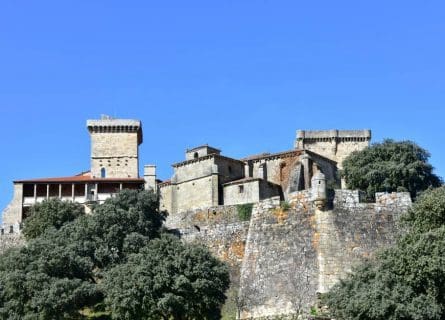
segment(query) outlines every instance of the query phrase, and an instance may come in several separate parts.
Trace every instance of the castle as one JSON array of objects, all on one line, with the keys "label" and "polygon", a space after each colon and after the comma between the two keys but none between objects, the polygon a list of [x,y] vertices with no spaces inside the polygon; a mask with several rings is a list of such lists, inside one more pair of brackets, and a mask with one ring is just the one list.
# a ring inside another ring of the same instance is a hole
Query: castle
[{"label": "castle", "polygon": [[[91,204],[103,202],[121,189],[151,189],[160,196],[160,208],[169,212],[166,223],[167,227],[177,231],[185,241],[196,242],[205,245],[217,256],[230,266],[231,284],[223,311],[240,319],[272,319],[278,315],[282,320],[316,307],[318,294],[326,291],[365,257],[371,256],[375,250],[393,243],[397,230],[397,220],[411,205],[410,193],[376,193],[376,203],[362,203],[359,191],[346,190],[338,174],[342,161],[353,151],[361,150],[369,145],[372,133],[368,130],[297,131],[294,149],[272,154],[266,153],[235,159],[222,155],[219,149],[206,145],[186,150],[184,161],[173,164],[174,173],[168,181],[157,180],[155,165],[145,165],[143,178],[139,176],[139,146],[142,142],[142,123],[137,120],[113,119],[105,117],[99,120],[87,120],[87,126],[91,139],[91,170],[74,176],[14,181],[14,198],[3,212],[3,224],[0,248],[7,247],[12,236],[19,236],[21,224],[29,214],[29,207],[50,197],[82,203],[88,211]],[[241,216],[238,209],[246,204],[253,204],[250,216]]]},{"label": "castle", "polygon": [[173,164],[174,174],[170,180],[162,181],[156,179],[156,165],[144,165],[144,177],[139,177],[139,145],[143,142],[142,125],[139,120],[115,119],[105,116],[98,120],[87,120],[87,126],[91,140],[91,170],[73,176],[20,180],[14,181],[14,193],[13,200],[3,212],[3,225],[19,225],[27,217],[30,206],[49,198],[58,198],[88,205],[95,202],[102,202],[113,194],[124,188],[134,189],[145,188],[159,192],[161,208],[172,214],[189,210],[214,206],[253,203],[273,197],[278,196],[284,201],[292,192],[310,189],[313,175],[321,171],[329,183],[336,185],[340,184],[337,171],[343,159],[353,151],[360,150],[368,146],[371,136],[370,130],[350,131],[331,130],[327,131],[298,131],[294,149],[273,154],[267,153],[236,159],[222,155],[219,149],[206,145],[186,150],[185,161]]}]

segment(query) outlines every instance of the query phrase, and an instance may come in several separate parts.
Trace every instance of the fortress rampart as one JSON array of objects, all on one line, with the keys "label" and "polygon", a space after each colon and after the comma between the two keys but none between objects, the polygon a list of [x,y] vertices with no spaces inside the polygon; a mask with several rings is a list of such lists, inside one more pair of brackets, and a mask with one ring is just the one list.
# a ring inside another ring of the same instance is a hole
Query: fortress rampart
[{"label": "fortress rampart", "polygon": [[[0,237],[0,252],[9,247],[24,244],[19,229],[26,220],[32,205],[52,198],[81,203],[88,211],[90,206],[104,201],[123,189],[141,189],[152,190],[160,196],[160,210],[168,210],[167,227],[175,230],[186,241],[205,245],[217,256],[229,264],[231,272],[231,285],[224,310],[228,313],[236,313],[239,319],[255,319],[279,316],[292,316],[317,305],[317,295],[328,290],[356,264],[364,258],[372,256],[376,250],[392,244],[397,233],[397,220],[410,207],[411,201],[408,193],[376,194],[376,203],[363,203],[359,192],[342,189],[335,190],[335,196],[331,197],[326,186],[340,188],[338,173],[344,159],[352,152],[361,150],[369,145],[372,133],[368,130],[344,130],[298,131],[294,149],[275,153],[263,153],[239,159],[231,158],[221,154],[221,150],[205,144],[185,151],[185,160],[172,165],[174,171],[171,179],[163,181],[157,179],[155,165],[145,165],[143,178],[139,176],[139,146],[142,142],[142,123],[138,120],[103,118],[99,120],[88,120],[87,125],[91,140],[91,170],[72,176],[14,181],[14,198],[3,212],[3,228]],[[253,204],[251,215],[240,215],[240,206],[248,207]]]},{"label": "fortress rampart", "polygon": [[362,203],[359,191],[337,190],[331,204],[320,210],[314,205],[314,194],[310,189],[292,193],[289,197],[290,209],[283,209],[279,197],[268,199],[254,204],[250,221],[242,221],[237,214],[237,206],[220,206],[193,210],[169,216],[166,224],[180,233],[186,241],[201,243],[210,248],[215,255],[229,263],[231,268],[232,284],[227,303],[232,310],[236,309],[241,319],[261,318],[281,315],[288,316],[316,306],[318,293],[325,292],[364,258],[371,257],[377,249],[383,248],[393,243],[398,231],[397,222],[401,214],[407,211],[411,204],[409,193],[376,193],[376,203]]}]

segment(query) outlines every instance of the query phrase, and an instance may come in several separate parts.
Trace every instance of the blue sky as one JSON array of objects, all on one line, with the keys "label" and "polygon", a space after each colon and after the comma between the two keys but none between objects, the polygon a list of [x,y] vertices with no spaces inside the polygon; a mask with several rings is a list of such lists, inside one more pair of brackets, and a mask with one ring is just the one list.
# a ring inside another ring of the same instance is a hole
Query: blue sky
[{"label": "blue sky", "polygon": [[29,1],[1,0],[0,5],[0,129],[2,152],[0,159],[0,208],[5,207],[12,195],[12,179],[71,175],[89,168],[89,140],[84,121],[106,115],[143,120],[144,142],[141,148],[141,164],[153,163],[158,165],[159,178],[168,179],[172,172],[170,164],[182,160],[186,148],[205,143],[221,148],[226,155],[236,157],[267,151],[271,152],[291,149],[296,129],[372,129],[374,143],[386,137],[413,140],[432,153],[431,162],[440,176],[445,176],[445,158],[443,150],[445,107],[445,3],[440,1],[155,1]]}]

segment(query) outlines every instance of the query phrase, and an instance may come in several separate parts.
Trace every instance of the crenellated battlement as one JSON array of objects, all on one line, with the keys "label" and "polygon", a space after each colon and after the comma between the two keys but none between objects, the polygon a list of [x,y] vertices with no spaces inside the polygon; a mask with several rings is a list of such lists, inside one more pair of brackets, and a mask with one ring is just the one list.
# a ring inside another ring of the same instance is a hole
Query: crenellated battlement
[{"label": "crenellated battlement", "polygon": [[342,168],[342,163],[345,158],[353,152],[361,150],[369,146],[371,138],[371,130],[365,129],[363,130],[298,130],[296,135],[295,146],[296,149],[303,149],[312,151],[337,162],[339,168]]}]

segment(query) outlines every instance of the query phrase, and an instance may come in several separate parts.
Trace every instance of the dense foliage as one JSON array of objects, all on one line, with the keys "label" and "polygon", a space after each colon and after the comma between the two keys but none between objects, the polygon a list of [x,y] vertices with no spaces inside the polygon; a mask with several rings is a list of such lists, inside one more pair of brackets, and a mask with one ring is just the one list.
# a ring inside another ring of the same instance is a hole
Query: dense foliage
[{"label": "dense foliage", "polygon": [[396,245],[380,253],[375,260],[368,261],[333,288],[324,298],[332,313],[338,319],[382,320],[417,319],[445,319],[445,187],[440,187],[423,193],[404,218],[404,222],[406,230],[405,234],[398,239]]},{"label": "dense foliage", "polygon": [[49,228],[54,228],[59,229],[64,224],[75,219],[84,214],[84,210],[83,206],[77,203],[70,202],[57,199],[49,199],[51,200],[46,200],[41,203],[34,205],[30,210],[30,217],[26,219],[26,222],[23,229],[23,233],[27,240],[28,239],[35,238],[39,236]]},{"label": "dense foliage", "polygon": [[[8,251],[0,257],[0,319],[82,319],[87,310],[101,310],[108,314],[112,311],[126,313],[131,311],[122,309],[124,304],[137,311],[131,319],[151,319],[153,305],[145,302],[151,300],[162,305],[168,305],[160,297],[158,302],[156,294],[160,292],[158,287],[146,287],[140,292],[143,296],[131,296],[132,303],[126,303],[129,292],[122,287],[122,283],[135,272],[146,267],[146,263],[150,261],[152,267],[158,262],[159,275],[151,273],[152,278],[145,281],[151,281],[164,276],[161,266],[168,261],[176,266],[175,277],[180,281],[189,282],[190,286],[182,288],[181,295],[201,300],[192,300],[193,308],[184,308],[183,319],[191,319],[197,307],[209,313],[215,312],[224,300],[223,293],[227,287],[227,271],[222,263],[214,259],[204,249],[182,244],[178,238],[169,235],[161,228],[166,215],[157,210],[158,206],[157,199],[153,193],[124,190],[117,196],[96,207],[92,215],[79,215],[73,220],[67,218],[62,226],[48,221],[57,221],[53,219],[37,219],[27,221],[28,230],[40,230],[33,234],[25,247]],[[46,209],[44,216],[53,217],[58,212],[48,213],[51,209],[66,208],[67,204],[60,203]],[[209,290],[203,291],[210,296],[206,299],[196,294],[195,289],[208,286]],[[162,289],[162,293],[169,297],[169,290],[174,293],[174,288],[167,281]],[[157,243],[169,242],[170,250],[156,250]],[[140,284],[133,281],[134,289]],[[191,265],[197,273],[190,272]],[[42,227],[33,227],[34,222]],[[179,252],[189,252],[188,256]],[[120,313],[115,318],[122,318]],[[168,256],[174,252],[175,256]],[[202,271],[203,275],[196,275]]]},{"label": "dense foliage", "polygon": [[415,198],[418,192],[428,189],[430,187],[440,187],[441,181],[433,172],[433,167],[428,163],[429,153],[418,145],[410,141],[396,142],[392,140],[386,140],[382,143],[375,143],[370,147],[363,150],[354,152],[343,161],[343,169],[342,174],[349,188],[354,189],[359,189],[365,191],[370,198],[374,197],[375,192],[409,191],[412,197]]},{"label": "dense foliage", "polygon": [[228,269],[209,254],[208,250],[201,247],[182,245],[174,235],[164,235],[159,239],[155,239],[137,253],[130,256],[127,263],[118,265],[107,273],[103,285],[107,293],[106,302],[111,308],[113,319],[126,319],[131,320],[156,319],[219,319],[219,307],[224,298],[224,291],[229,285]]},{"label": "dense foliage", "polygon": [[433,189],[426,191],[420,196],[418,201],[416,201],[408,212],[401,218],[405,226],[409,229],[411,233],[416,233],[429,231],[445,225],[445,186]]}]

